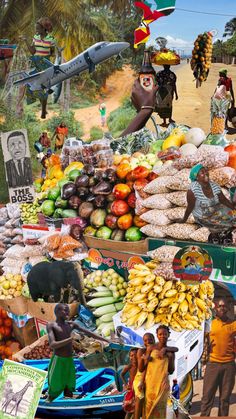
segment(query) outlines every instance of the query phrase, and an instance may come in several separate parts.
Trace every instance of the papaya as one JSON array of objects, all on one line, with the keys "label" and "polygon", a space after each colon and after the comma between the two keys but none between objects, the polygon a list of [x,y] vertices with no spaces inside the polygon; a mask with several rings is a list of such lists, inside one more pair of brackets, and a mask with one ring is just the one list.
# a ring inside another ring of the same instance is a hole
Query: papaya
[{"label": "papaya", "polygon": [[164,141],[162,146],[162,150],[165,150],[171,147],[180,147],[183,142],[185,138],[185,135],[182,130],[178,128],[174,128],[171,133]]}]

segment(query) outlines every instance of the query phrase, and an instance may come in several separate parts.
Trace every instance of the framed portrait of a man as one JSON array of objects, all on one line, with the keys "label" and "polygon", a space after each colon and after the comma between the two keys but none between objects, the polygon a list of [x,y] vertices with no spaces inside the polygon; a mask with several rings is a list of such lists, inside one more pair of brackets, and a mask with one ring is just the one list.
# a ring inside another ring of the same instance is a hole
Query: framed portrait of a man
[{"label": "framed portrait of a man", "polygon": [[1,133],[1,142],[3,153],[5,167],[6,179],[8,184],[10,201],[13,203],[19,202],[17,203],[31,202],[34,197],[33,179],[32,172],[30,152],[28,142],[27,131],[24,129]]}]

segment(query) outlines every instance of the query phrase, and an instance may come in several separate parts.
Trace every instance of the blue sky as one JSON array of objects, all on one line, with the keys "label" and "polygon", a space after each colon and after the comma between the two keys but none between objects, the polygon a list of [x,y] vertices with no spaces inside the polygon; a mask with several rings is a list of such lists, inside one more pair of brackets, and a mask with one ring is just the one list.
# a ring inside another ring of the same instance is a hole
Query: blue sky
[{"label": "blue sky", "polygon": [[[151,33],[151,41],[155,40],[155,37],[162,36],[168,39],[167,47],[184,50],[186,53],[190,53],[192,49],[193,43],[198,34],[206,31],[215,29],[219,32],[213,40],[221,39],[224,31],[225,23],[235,16],[236,18],[236,0],[176,0],[176,10],[170,15],[166,17],[163,17],[150,25]],[[202,14],[191,13],[178,10],[178,8],[213,13],[225,14],[233,16],[221,16]],[[154,0],[151,0],[154,6]]]}]

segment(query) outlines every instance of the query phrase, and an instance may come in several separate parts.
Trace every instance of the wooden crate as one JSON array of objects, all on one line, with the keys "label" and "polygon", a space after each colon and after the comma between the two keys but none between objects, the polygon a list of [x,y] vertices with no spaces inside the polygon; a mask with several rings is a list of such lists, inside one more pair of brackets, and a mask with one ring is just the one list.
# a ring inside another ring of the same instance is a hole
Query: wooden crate
[{"label": "wooden crate", "polygon": [[[33,300],[29,299],[28,302],[28,312],[31,316],[42,320],[49,321],[55,321],[55,317],[54,310],[57,303],[56,303],[34,302]],[[68,304],[70,309],[70,318],[78,314],[78,307],[79,303],[71,303],[73,304]]]},{"label": "wooden crate", "polygon": [[114,251],[123,252],[142,255],[146,255],[148,251],[148,239],[138,241],[134,242],[116,241],[112,240],[106,240],[94,237],[84,235],[84,240],[86,244],[89,248],[102,249]]},{"label": "wooden crate", "polygon": [[21,362],[25,359],[24,356],[27,352],[28,353],[34,348],[39,346],[43,346],[46,341],[48,340],[48,336],[46,335],[45,335],[41,337],[33,343],[32,344],[25,347],[21,350],[13,355],[13,360],[17,362]]},{"label": "wooden crate", "polygon": [[12,313],[16,315],[23,315],[27,313],[28,309],[28,301],[24,296],[20,296],[12,299],[6,299],[4,300],[0,299],[0,307],[7,311]]},{"label": "wooden crate", "polygon": [[13,321],[12,328],[13,326],[13,332],[14,336],[23,348],[24,347],[31,344],[37,340],[38,338],[37,332],[35,324],[34,319],[29,319],[25,326],[21,327],[18,327],[14,320]]}]

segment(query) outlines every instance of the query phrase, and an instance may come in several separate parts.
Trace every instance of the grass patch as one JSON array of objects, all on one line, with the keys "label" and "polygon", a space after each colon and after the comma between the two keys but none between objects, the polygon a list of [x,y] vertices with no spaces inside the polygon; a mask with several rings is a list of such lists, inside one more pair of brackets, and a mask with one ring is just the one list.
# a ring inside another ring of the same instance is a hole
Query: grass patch
[{"label": "grass patch", "polygon": [[100,127],[96,126],[95,126],[90,129],[90,139],[91,141],[96,140],[103,138],[103,131]]},{"label": "grass patch", "polygon": [[125,98],[123,101],[121,106],[112,112],[110,114],[108,118],[107,123],[109,130],[114,138],[118,138],[121,134],[124,131],[135,116],[136,112],[130,100],[131,99]]}]

